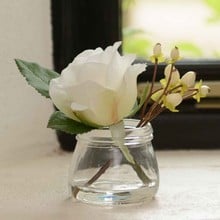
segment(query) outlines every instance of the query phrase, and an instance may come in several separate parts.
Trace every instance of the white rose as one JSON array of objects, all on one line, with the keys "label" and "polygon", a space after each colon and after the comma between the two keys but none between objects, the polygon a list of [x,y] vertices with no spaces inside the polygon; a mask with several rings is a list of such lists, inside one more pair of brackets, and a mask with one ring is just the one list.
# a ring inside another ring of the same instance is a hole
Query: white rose
[{"label": "white rose", "polygon": [[106,126],[114,124],[120,121],[130,113],[135,103],[137,95],[137,84],[136,80],[138,75],[145,70],[146,66],[145,64],[137,64],[131,65],[135,59],[135,55],[129,55],[121,56],[117,50],[121,43],[117,42],[112,46],[107,47],[104,51],[100,48],[93,50],[86,50],[78,55],[61,73],[60,77],[51,80],[49,87],[49,94],[56,107],[67,116],[75,120],[83,122],[90,125],[101,126]]}]

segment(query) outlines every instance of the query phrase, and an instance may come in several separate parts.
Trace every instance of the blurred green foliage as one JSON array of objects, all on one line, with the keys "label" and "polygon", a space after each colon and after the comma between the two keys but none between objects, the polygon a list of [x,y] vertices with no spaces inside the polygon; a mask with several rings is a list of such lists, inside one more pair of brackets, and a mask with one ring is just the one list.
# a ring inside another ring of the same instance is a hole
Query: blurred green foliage
[{"label": "blurred green foliage", "polygon": [[[153,39],[152,34],[141,29],[137,29],[133,27],[129,27],[127,23],[129,19],[129,10],[132,10],[132,8],[137,2],[137,0],[122,0],[123,18],[123,53],[133,53],[137,54],[137,56],[146,58],[152,55],[152,49],[155,43],[152,39]],[[191,42],[184,40],[177,42],[170,42],[174,45],[177,45],[180,49],[182,54],[190,58],[206,57],[201,47]],[[211,9],[213,13],[209,19],[207,25],[216,22],[220,22],[220,0],[203,0],[204,4]],[[213,56],[220,59],[220,51],[213,51]]]},{"label": "blurred green foliage", "polygon": [[177,42],[176,45],[178,45],[178,46],[181,51],[181,53],[183,53],[187,55],[187,57],[195,58],[203,56],[203,52],[200,47],[195,44],[192,43],[187,41],[180,41],[182,42]]},{"label": "blurred green foliage", "polygon": [[152,48],[152,43],[146,35],[146,34],[143,30],[131,28],[124,28],[123,31],[123,37],[124,35],[123,44],[123,49],[124,53],[130,53],[137,54],[137,56],[142,57],[146,57],[147,55],[147,51],[151,50]]},{"label": "blurred green foliage", "polygon": [[129,10],[132,5],[134,5],[136,0],[122,0],[122,9],[125,10]]},{"label": "blurred green foliage", "polygon": [[211,17],[209,17],[208,22],[212,23],[219,22],[220,20],[220,1],[218,0],[203,0],[206,5],[211,9],[213,13]]}]

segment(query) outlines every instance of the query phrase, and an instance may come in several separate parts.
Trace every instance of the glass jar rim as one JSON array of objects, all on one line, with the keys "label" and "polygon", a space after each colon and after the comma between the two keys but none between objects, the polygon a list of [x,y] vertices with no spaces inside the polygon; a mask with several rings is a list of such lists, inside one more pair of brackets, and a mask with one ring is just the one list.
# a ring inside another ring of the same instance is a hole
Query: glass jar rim
[{"label": "glass jar rim", "polygon": [[[141,142],[148,142],[152,140],[153,138],[153,130],[151,124],[149,123],[142,127],[136,127],[139,121],[140,120],[134,119],[124,119],[125,128],[126,136],[124,139],[125,143],[133,139],[137,139]],[[110,132],[109,127],[104,127],[100,129],[94,129],[86,133],[76,135],[77,142],[78,141],[80,141],[96,143],[114,143]]]}]

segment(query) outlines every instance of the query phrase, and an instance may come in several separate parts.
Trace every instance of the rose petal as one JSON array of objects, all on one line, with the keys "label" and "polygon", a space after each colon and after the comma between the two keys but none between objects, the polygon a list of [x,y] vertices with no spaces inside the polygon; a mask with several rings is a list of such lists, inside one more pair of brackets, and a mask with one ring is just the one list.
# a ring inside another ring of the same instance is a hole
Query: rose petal
[{"label": "rose petal", "polygon": [[94,49],[96,50],[86,50],[81,53],[75,57],[75,58],[72,63],[73,65],[77,65],[82,64],[88,62],[89,58],[95,57],[96,56],[98,60],[99,55],[104,51],[99,47],[99,48]]},{"label": "rose petal", "polygon": [[59,81],[59,78],[55,79],[53,79],[50,81],[49,88],[49,94],[55,106],[62,112],[67,116],[73,119],[78,121],[77,117],[75,116],[70,107],[72,102],[71,98],[62,86]]},{"label": "rose petal", "polygon": [[[79,85],[72,88],[72,94],[73,94],[72,98],[74,101],[74,103],[77,103],[78,107],[77,111],[81,111],[76,115],[78,116],[83,120],[87,121],[90,123],[106,126],[107,125],[112,124],[118,121],[117,108],[118,103],[116,94],[113,90],[107,89],[96,83],[91,81],[88,81],[84,83]],[[81,106],[86,106],[89,108],[85,109],[81,108]],[[79,94],[84,94],[81,96],[77,95]],[[70,107],[76,107],[76,105],[72,106]],[[74,108],[72,108],[72,110],[77,110]]]},{"label": "rose petal", "polygon": [[87,61],[88,62],[96,62],[100,63],[100,62],[105,64],[109,64],[111,61],[112,57],[115,53],[119,53],[117,51],[119,47],[121,44],[121,42],[117,42],[112,46],[108,46],[103,52],[89,57]]},{"label": "rose petal", "polygon": [[123,79],[123,81],[117,92],[118,98],[119,96],[118,112],[119,118],[127,116],[131,111],[136,101],[137,93],[137,77],[140,73],[144,71],[146,67],[146,64],[136,64],[129,67]]},{"label": "rose petal", "polygon": [[107,67],[105,64],[99,63],[85,63],[75,75],[76,75],[76,84],[80,84],[85,82],[88,81],[93,81],[103,86],[106,86],[106,75]]},{"label": "rose petal", "polygon": [[110,89],[117,89],[120,85],[127,70],[130,66],[133,61],[135,60],[136,56],[134,55],[127,55],[123,57],[121,57],[119,53],[115,53],[113,57],[112,58],[111,62],[108,67],[109,67],[107,71],[107,83]]},{"label": "rose petal", "polygon": [[71,109],[74,111],[84,111],[88,109],[88,107],[84,105],[79,104],[75,102],[74,101],[71,105]]}]

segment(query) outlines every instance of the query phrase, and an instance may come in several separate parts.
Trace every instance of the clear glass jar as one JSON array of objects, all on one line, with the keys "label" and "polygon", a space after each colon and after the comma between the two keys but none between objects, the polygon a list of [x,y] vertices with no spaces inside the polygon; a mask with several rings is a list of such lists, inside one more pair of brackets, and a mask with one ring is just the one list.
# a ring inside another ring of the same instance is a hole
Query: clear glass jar
[{"label": "clear glass jar", "polygon": [[149,124],[141,128],[136,128],[137,120],[129,119],[125,121],[126,136],[124,139],[124,145],[128,150],[134,159],[135,163],[128,162],[124,155],[118,146],[116,146],[111,136],[109,128],[93,130],[85,134],[77,135],[77,143],[70,168],[69,179],[69,184],[73,197],[83,202],[100,205],[104,205],[127,204],[138,203],[146,200],[150,200],[157,192],[159,184],[159,175],[157,162],[151,141],[153,137],[151,124]]}]

